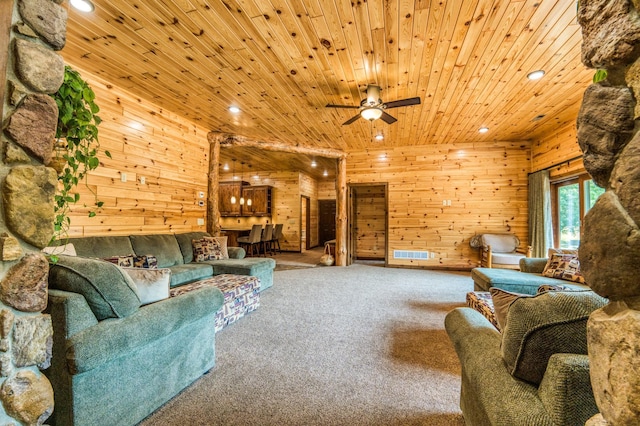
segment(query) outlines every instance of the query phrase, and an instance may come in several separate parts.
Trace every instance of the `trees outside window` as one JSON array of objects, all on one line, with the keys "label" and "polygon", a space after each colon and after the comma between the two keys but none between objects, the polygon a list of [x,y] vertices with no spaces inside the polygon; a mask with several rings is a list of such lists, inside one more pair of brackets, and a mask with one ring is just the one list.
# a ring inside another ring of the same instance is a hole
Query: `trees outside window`
[{"label": "trees outside window", "polygon": [[580,241],[580,234],[583,217],[595,203],[597,199],[605,190],[599,187],[593,182],[588,174],[584,174],[577,177],[553,183],[552,188],[553,219],[554,233],[554,246],[559,248],[574,249],[578,248]]}]

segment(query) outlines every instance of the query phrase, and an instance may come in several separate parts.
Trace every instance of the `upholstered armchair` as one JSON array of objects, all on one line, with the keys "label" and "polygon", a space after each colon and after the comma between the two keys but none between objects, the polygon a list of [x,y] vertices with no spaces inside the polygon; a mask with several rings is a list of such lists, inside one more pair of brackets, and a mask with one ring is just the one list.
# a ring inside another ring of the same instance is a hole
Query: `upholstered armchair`
[{"label": "upholstered armchair", "polygon": [[483,234],[480,239],[481,243],[480,247],[481,251],[481,267],[511,269],[519,269],[519,262],[521,258],[527,257],[531,257],[531,246],[528,246],[526,250],[520,249],[520,241],[518,237],[512,234]]}]

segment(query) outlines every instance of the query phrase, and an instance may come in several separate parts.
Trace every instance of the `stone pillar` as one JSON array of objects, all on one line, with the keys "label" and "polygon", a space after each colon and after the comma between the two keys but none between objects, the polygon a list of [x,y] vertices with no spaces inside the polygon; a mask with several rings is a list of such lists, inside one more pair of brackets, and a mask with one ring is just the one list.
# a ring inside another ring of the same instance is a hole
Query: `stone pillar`
[{"label": "stone pillar", "polygon": [[52,328],[50,316],[42,313],[47,304],[48,288],[48,261],[39,250],[48,244],[53,234],[54,210],[54,197],[57,187],[57,173],[47,166],[51,160],[58,113],[56,103],[50,95],[58,90],[64,79],[64,61],[57,51],[63,48],[66,38],[67,10],[59,4],[63,0],[16,0],[2,3],[3,19],[11,17],[9,37],[0,37],[2,41],[0,61],[6,58],[0,69],[6,71],[1,84],[7,88],[2,99],[2,119],[0,179],[2,193],[0,223],[0,415],[3,423],[42,425],[51,414],[54,406],[53,390],[48,380],[39,370],[48,368],[51,360]]},{"label": "stone pillar", "polygon": [[581,267],[586,281],[595,292],[610,299],[609,304],[591,315],[588,324],[588,347],[592,387],[600,413],[589,420],[586,425],[639,425],[640,417],[640,281],[637,262],[640,258],[640,163],[640,107],[635,101],[640,98],[640,20],[638,12],[639,0],[580,0],[578,18],[583,33],[582,60],[587,67],[607,70],[607,79],[591,86],[586,90],[578,119],[578,141],[583,152],[585,167],[597,184],[607,190],[585,217],[579,252]]}]

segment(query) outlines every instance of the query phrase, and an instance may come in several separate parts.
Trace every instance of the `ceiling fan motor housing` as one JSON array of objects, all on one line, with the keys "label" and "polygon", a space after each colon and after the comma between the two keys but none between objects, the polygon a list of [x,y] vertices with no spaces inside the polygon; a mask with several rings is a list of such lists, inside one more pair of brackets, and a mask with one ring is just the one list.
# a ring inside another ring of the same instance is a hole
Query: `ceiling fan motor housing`
[{"label": "ceiling fan motor housing", "polygon": [[365,106],[378,106],[382,104],[381,93],[381,87],[374,85],[368,85],[366,90],[367,96]]}]

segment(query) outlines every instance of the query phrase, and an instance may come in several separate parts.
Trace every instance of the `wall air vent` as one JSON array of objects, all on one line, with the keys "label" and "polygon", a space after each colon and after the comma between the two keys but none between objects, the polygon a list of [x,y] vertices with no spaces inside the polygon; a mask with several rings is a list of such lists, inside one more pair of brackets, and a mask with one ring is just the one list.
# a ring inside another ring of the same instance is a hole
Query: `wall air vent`
[{"label": "wall air vent", "polygon": [[421,260],[425,260],[429,259],[429,253],[426,251],[418,251],[398,250],[394,250],[393,255],[395,259],[400,259]]}]

